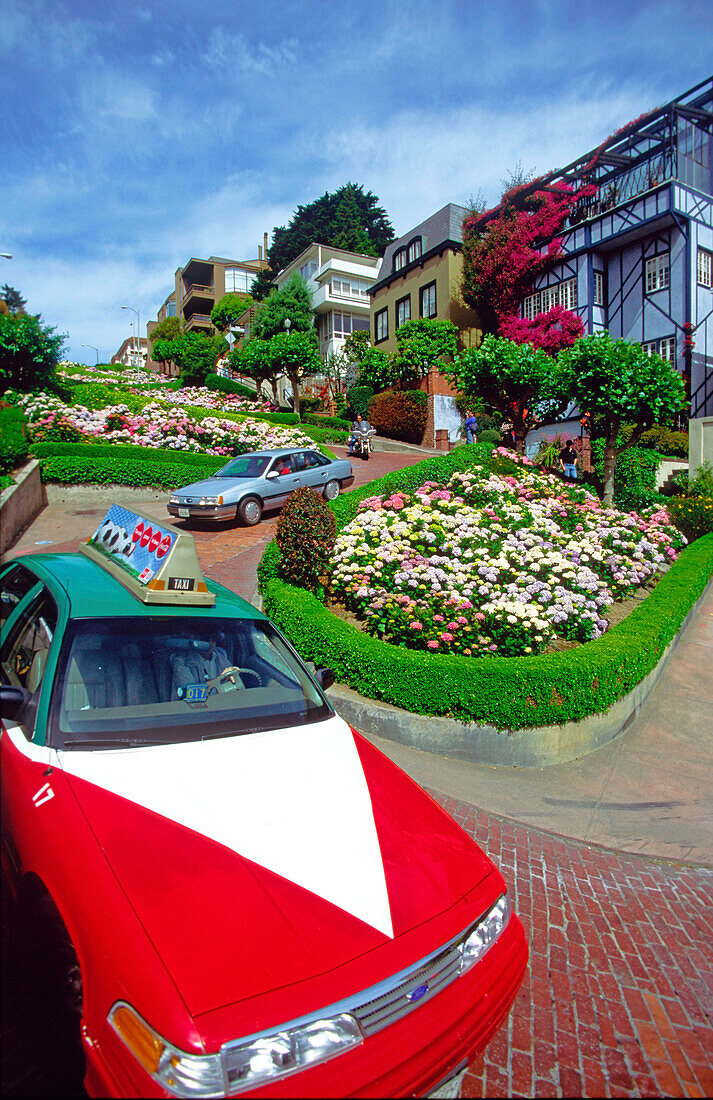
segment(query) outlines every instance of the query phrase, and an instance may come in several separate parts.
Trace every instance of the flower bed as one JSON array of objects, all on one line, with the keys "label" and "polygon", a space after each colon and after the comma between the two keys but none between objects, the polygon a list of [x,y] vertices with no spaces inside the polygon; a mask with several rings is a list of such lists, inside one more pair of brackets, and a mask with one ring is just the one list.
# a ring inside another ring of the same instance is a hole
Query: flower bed
[{"label": "flower bed", "polygon": [[231,455],[237,444],[249,450],[290,446],[311,446],[313,441],[300,430],[272,425],[264,421],[249,418],[239,421],[208,417],[199,422],[175,405],[168,407],[157,401],[148,403],[139,414],[133,413],[124,405],[118,404],[94,411],[80,405],[67,405],[58,398],[48,395],[27,395],[16,401],[28,420],[28,431],[32,441],[51,440],[59,441],[102,440],[138,444],[146,447],[165,448],[219,455]]},{"label": "flower bed", "polygon": [[[505,730],[560,724],[605,711],[634,688],[654,668],[713,574],[713,538],[711,534],[686,547],[649,596],[625,619],[596,640],[561,653],[507,657],[493,655],[474,660],[472,656],[438,650],[433,653],[380,641],[331,613],[313,594],[284,582],[279,574],[280,551],[274,541],[268,545],[258,570],[265,611],[284,632],[303,658],[334,669],[337,680],[368,698],[377,699],[418,714],[455,717],[467,723],[486,723]],[[398,491],[412,493],[427,480],[446,481],[456,471],[483,462],[484,447],[461,448],[394,473],[366,487],[346,494],[332,504],[340,528],[357,516],[359,503],[370,495],[391,496]],[[517,467],[503,459],[497,472],[516,473]]]},{"label": "flower bed", "polygon": [[[659,509],[640,516],[603,508],[598,499],[585,490],[566,486],[556,477],[519,469],[517,477],[480,468],[454,473],[443,488],[431,480],[411,494],[403,491],[363,499],[357,517],[343,529],[335,545],[333,587],[345,604],[365,619],[365,629],[387,641],[412,648],[474,656],[539,654],[559,636],[583,642],[600,637],[607,628],[606,608],[660,574],[675,558],[686,540],[670,523],[666,511]],[[516,457],[500,447],[497,453],[512,460]]]}]

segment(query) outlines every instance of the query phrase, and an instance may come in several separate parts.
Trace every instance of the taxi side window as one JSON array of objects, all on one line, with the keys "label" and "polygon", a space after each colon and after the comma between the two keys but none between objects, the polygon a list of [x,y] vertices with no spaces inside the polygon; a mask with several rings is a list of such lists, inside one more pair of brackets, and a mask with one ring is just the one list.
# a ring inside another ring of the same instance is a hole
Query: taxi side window
[{"label": "taxi side window", "polygon": [[0,582],[1,597],[0,602],[0,625],[4,624],[18,605],[27,594],[38,582],[38,578],[28,569],[24,565],[14,564],[3,573]]},{"label": "taxi side window", "polygon": [[48,590],[44,589],[23,612],[0,650],[0,664],[3,682],[16,686],[21,686],[33,693],[37,692],[41,684],[51,643],[57,626],[58,612],[55,602]]}]

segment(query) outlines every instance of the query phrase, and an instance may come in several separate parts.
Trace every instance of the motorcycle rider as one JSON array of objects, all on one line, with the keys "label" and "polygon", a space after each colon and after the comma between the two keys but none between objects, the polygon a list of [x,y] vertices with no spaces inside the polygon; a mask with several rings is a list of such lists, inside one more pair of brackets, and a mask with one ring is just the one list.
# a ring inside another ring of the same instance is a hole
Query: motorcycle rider
[{"label": "motorcycle rider", "polygon": [[357,440],[358,435],[372,430],[370,423],[362,418],[361,414],[357,414],[355,420],[352,425],[351,431],[352,433],[349,438],[349,456],[353,456],[355,444]]}]

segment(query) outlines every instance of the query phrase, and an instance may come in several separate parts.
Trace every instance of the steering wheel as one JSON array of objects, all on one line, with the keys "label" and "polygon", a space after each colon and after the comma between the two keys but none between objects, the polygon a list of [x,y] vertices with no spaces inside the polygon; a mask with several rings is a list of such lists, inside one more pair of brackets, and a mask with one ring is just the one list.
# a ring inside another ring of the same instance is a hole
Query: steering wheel
[{"label": "steering wheel", "polygon": [[242,689],[248,686],[243,681],[243,676],[252,677],[256,682],[249,686],[262,686],[262,679],[258,673],[251,669],[237,666],[228,666],[219,674],[206,682],[206,688],[216,690],[219,694]]}]

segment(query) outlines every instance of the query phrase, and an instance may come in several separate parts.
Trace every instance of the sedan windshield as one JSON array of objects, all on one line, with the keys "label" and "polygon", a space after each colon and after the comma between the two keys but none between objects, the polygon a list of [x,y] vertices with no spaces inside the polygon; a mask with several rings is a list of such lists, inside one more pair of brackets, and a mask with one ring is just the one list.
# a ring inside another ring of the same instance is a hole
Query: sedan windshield
[{"label": "sedan windshield", "polygon": [[331,707],[293,652],[270,623],[245,619],[169,618],[157,617],[146,619],[114,619],[77,621],[64,641],[52,703],[51,736],[54,746],[66,749],[102,749],[126,745],[176,743],[213,737],[249,734],[322,720],[333,715]]},{"label": "sedan windshield", "polygon": [[265,456],[247,455],[243,455],[233,460],[215,474],[214,477],[231,477],[254,478],[262,476],[268,465],[270,458]]}]

